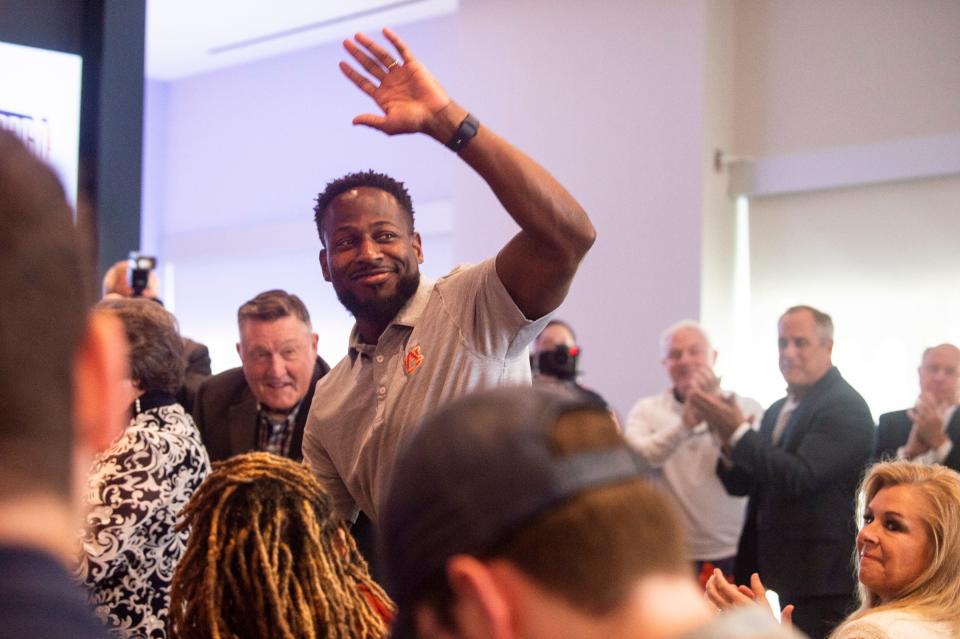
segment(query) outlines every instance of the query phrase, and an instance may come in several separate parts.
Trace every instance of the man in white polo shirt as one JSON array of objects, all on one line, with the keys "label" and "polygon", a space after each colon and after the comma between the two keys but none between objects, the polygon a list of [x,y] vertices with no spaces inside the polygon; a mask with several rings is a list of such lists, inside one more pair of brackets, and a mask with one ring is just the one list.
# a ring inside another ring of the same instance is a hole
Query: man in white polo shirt
[{"label": "man in white polo shirt", "polygon": [[[703,329],[694,321],[682,321],[666,329],[661,339],[663,365],[673,386],[659,394],[639,400],[629,414],[626,427],[627,438],[655,470],[655,478],[674,499],[687,529],[690,556],[695,561],[697,573],[705,580],[715,566],[731,576],[738,542],[743,524],[747,498],[729,496],[715,473],[721,446],[700,414],[687,400],[694,389],[725,395],[713,370],[717,355]],[[751,424],[758,424],[763,407],[751,398],[736,396],[736,401]]]}]

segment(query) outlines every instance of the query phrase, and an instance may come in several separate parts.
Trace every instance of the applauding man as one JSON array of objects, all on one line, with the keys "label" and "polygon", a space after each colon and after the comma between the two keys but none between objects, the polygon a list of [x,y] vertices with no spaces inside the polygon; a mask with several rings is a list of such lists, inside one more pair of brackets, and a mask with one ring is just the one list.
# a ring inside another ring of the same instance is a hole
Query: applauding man
[{"label": "applauding man", "polygon": [[854,542],[854,497],[863,468],[870,458],[874,443],[874,428],[866,402],[842,377],[832,363],[833,323],[829,315],[809,306],[793,306],[780,317],[778,324],[779,367],[787,384],[787,396],[777,401],[764,414],[759,431],[753,430],[735,404],[696,390],[690,400],[721,440],[730,457],[720,461],[716,469],[729,494],[750,496],[744,528],[738,547],[735,569],[736,583],[746,584],[756,571],[784,602],[796,605],[793,622],[813,639],[825,638],[846,615],[854,601],[854,580],[849,561]]},{"label": "applauding man", "polygon": [[[695,570],[706,578],[715,566],[731,576],[746,507],[746,498],[728,495],[715,472],[720,452],[720,442],[709,430],[704,418],[689,399],[695,390],[720,397],[719,381],[712,370],[717,357],[704,330],[695,322],[683,321],[667,329],[662,336],[662,364],[672,383],[670,388],[657,395],[640,399],[628,415],[626,437],[655,470],[655,478],[674,500],[686,526],[690,555],[695,562]],[[763,409],[755,400],[737,396],[733,401],[752,424],[758,421]]]},{"label": "applauding man", "polygon": [[879,417],[878,437],[876,454],[877,458],[896,457],[927,464],[940,463],[960,472],[960,413],[957,409],[960,402],[960,349],[953,345],[945,343],[925,350],[918,370],[921,393],[914,408],[884,414]]},{"label": "applauding man", "polygon": [[438,82],[392,31],[384,30],[399,59],[362,33],[343,44],[365,73],[342,61],[341,71],[382,110],[382,114],[361,114],[352,121],[391,134],[420,133],[446,145],[484,179],[521,230],[494,257],[474,266],[461,267],[434,283],[420,278],[419,267],[425,254],[414,225],[413,204],[403,184],[379,172],[353,173],[330,183],[317,199],[316,224],[323,248],[319,255],[324,278],[331,282],[339,299],[356,319],[346,357],[318,384],[305,433],[304,458],[334,500],[338,516],[352,518],[359,507],[375,522],[396,452],[422,418],[453,398],[473,390],[509,384],[531,383],[527,346],[547,323],[549,314],[563,301],[580,261],[594,241],[595,232],[583,209],[551,175],[449,98]]}]

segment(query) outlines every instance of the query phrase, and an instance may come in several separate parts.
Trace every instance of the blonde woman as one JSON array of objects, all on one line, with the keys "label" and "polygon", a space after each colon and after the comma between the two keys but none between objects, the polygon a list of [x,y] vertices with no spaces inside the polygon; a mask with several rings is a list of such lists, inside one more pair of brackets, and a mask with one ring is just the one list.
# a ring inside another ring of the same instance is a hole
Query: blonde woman
[{"label": "blonde woman", "polygon": [[[858,573],[860,605],[831,635],[831,639],[947,639],[960,636],[960,474],[940,465],[926,466],[903,461],[878,463],[869,469],[858,493],[863,519],[856,541],[856,564]],[[714,576],[707,585],[708,598],[720,609],[762,597],[762,586],[756,577],[751,590],[741,585],[739,589]]]}]

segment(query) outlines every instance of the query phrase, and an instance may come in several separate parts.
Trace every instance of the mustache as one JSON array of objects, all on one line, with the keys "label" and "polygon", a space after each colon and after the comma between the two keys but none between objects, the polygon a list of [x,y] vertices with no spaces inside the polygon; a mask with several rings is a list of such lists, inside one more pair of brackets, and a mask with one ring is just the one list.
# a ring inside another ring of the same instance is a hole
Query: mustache
[{"label": "mustache", "polygon": [[380,266],[375,267],[365,267],[359,268],[351,272],[349,276],[352,279],[357,279],[371,275],[396,272],[398,270],[394,267]]}]

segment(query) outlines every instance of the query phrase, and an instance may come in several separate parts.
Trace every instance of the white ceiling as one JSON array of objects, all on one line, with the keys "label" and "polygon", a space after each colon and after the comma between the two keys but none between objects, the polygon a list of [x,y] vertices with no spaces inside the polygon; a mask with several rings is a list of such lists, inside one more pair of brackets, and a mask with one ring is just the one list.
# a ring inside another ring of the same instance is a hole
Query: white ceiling
[{"label": "white ceiling", "polygon": [[384,26],[395,26],[455,11],[459,0],[147,0],[146,49],[146,76],[152,79],[171,80],[314,46],[348,37],[357,31],[373,32]]}]

